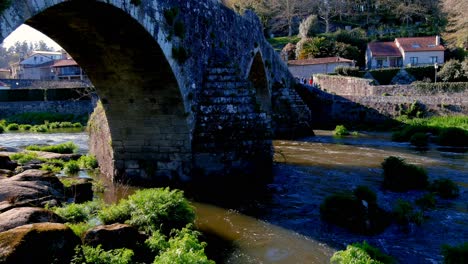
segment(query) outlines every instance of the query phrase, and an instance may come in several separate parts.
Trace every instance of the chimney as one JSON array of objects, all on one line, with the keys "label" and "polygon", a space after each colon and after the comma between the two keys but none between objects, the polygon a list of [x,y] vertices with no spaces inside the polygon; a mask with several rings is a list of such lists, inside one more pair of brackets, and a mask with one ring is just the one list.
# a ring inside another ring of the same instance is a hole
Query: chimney
[{"label": "chimney", "polygon": [[440,45],[440,36],[438,35],[436,35],[435,40],[435,44],[436,46]]}]

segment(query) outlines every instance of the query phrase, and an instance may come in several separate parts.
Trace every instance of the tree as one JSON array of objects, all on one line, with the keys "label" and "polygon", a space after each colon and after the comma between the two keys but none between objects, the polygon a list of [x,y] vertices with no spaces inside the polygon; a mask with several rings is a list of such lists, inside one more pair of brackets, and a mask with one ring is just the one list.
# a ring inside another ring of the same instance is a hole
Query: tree
[{"label": "tree", "polygon": [[444,65],[441,70],[437,73],[438,78],[445,82],[448,82],[463,81],[466,79],[466,75],[463,68],[461,63],[459,61],[455,60],[448,60]]},{"label": "tree", "polygon": [[309,15],[306,19],[301,22],[299,26],[299,37],[303,38],[310,37],[320,32],[319,31],[318,19],[317,15]]},{"label": "tree", "polygon": [[335,47],[333,40],[323,37],[315,37],[313,38],[304,38],[300,40],[297,44],[296,49],[296,55],[297,59],[304,59],[317,58],[333,56]]},{"label": "tree", "polygon": [[447,14],[448,19],[449,23],[446,30],[445,39],[451,44],[455,46],[464,47],[468,47],[468,5],[466,1],[452,0],[442,0],[443,11]]},{"label": "tree", "polygon": [[317,12],[319,17],[324,21],[325,25],[325,33],[328,33],[330,30],[330,23],[332,19],[336,16],[336,10],[335,6],[336,2],[335,0],[319,0],[317,3]]}]

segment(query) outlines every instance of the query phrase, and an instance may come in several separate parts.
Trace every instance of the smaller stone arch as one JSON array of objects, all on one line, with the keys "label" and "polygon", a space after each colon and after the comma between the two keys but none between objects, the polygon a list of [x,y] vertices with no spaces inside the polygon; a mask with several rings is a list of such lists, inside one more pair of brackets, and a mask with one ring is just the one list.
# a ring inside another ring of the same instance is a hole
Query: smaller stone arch
[{"label": "smaller stone arch", "polygon": [[257,51],[253,59],[249,69],[247,78],[252,84],[256,91],[255,95],[257,104],[260,106],[260,111],[271,115],[272,111],[272,103],[268,80],[262,56],[260,51]]}]

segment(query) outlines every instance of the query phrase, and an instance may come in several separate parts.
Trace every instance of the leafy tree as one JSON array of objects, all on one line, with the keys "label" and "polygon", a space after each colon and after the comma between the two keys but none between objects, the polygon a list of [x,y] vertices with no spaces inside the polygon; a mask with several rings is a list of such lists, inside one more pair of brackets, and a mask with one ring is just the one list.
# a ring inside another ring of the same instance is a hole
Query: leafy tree
[{"label": "leafy tree", "polygon": [[445,38],[453,45],[463,47],[468,45],[468,5],[466,1],[452,0],[442,0],[443,11],[447,14],[448,19],[449,23],[446,31]]},{"label": "leafy tree", "polygon": [[318,19],[317,15],[309,15],[306,19],[301,22],[299,26],[299,37],[303,38],[310,37],[319,33],[319,28]]},{"label": "leafy tree", "polygon": [[465,73],[461,63],[457,60],[448,60],[437,74],[438,78],[445,82],[447,82],[464,81],[466,78],[466,73]]}]

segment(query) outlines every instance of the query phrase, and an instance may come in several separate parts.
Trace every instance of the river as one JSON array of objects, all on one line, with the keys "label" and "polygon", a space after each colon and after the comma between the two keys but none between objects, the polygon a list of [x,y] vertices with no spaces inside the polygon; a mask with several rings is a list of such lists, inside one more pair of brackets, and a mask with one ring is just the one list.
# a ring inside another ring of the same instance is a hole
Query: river
[{"label": "river", "polygon": [[[333,253],[344,248],[347,244],[366,240],[391,255],[395,256],[400,263],[442,263],[441,244],[457,245],[468,240],[468,155],[465,148],[461,150],[440,149],[432,145],[425,151],[414,149],[409,144],[390,142],[390,133],[362,133],[357,137],[334,138],[330,131],[317,131],[315,137],[310,137],[299,140],[274,140],[275,160],[273,169],[274,179],[267,187],[268,195],[264,195],[250,204],[227,209],[212,205],[193,201],[197,214],[197,226],[203,232],[217,237],[223,241],[230,241],[228,248],[217,254],[222,256],[222,263],[329,263],[329,259]],[[427,212],[427,218],[421,226],[412,226],[406,233],[393,224],[381,234],[370,236],[356,235],[338,227],[327,224],[320,220],[319,207],[326,196],[340,191],[351,190],[360,185],[367,185],[377,193],[380,206],[388,210],[392,209],[396,199],[401,198],[412,201],[424,194],[420,191],[412,191],[404,194],[385,191],[380,188],[382,180],[380,163],[390,155],[403,157],[409,162],[425,167],[431,180],[442,177],[448,177],[460,186],[460,197],[454,200],[437,199],[437,208]],[[16,148],[31,144],[55,144],[73,140],[79,147],[80,154],[88,152],[86,133],[50,134],[7,133],[0,135],[0,146]],[[115,200],[123,192],[130,193],[134,190],[126,185],[108,189],[104,195],[106,200]]]}]

